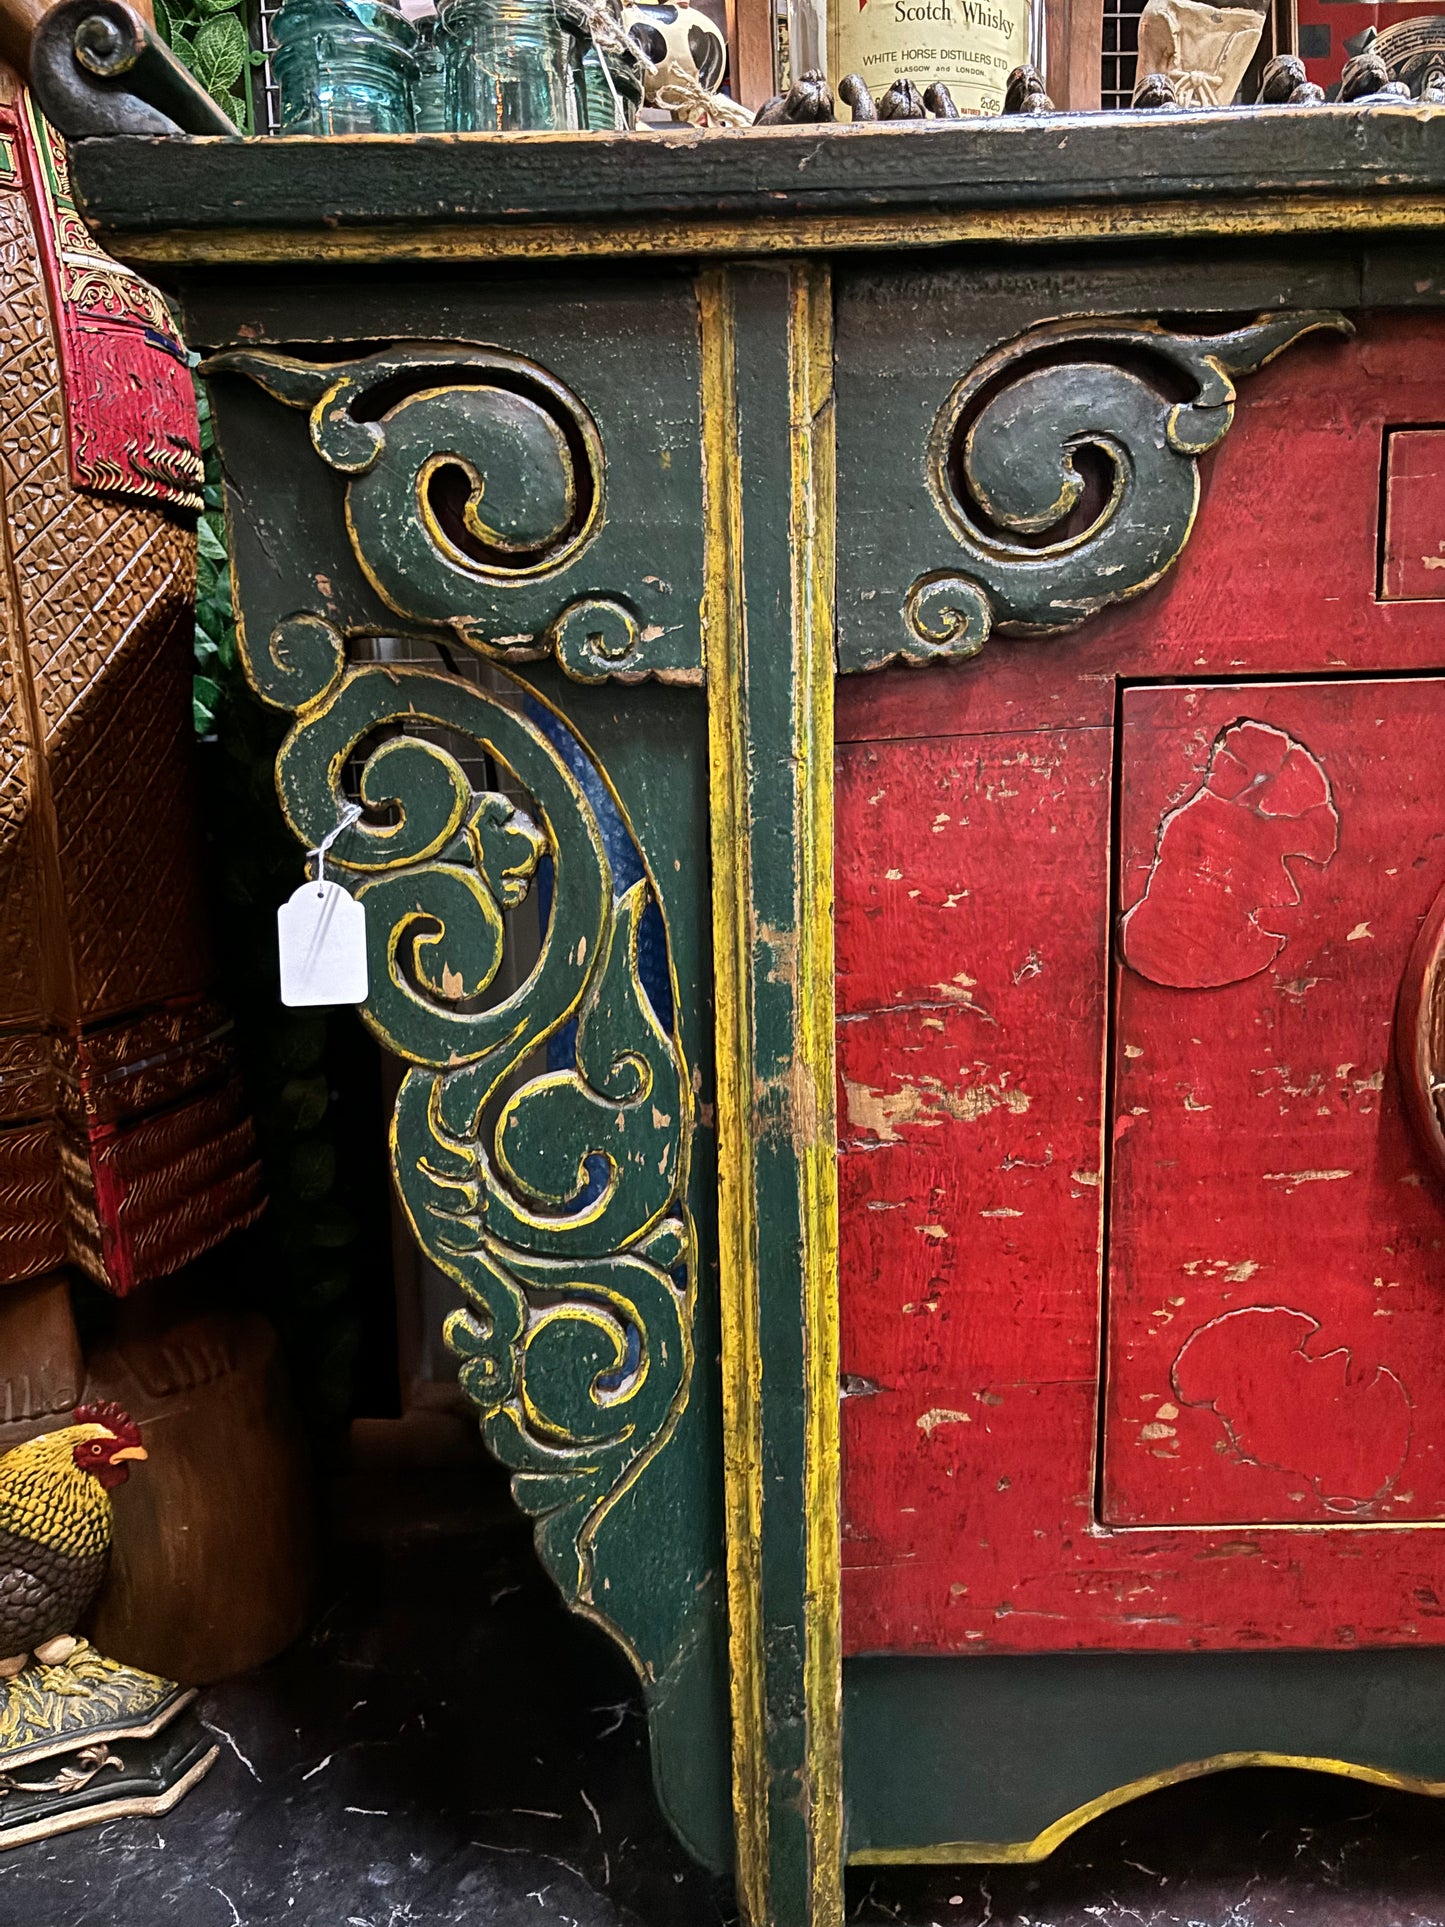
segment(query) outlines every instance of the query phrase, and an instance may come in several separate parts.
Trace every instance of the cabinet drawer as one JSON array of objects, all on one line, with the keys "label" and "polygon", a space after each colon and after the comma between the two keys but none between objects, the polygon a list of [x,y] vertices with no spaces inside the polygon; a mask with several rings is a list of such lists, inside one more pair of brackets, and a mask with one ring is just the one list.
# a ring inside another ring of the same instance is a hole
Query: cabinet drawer
[{"label": "cabinet drawer", "polygon": [[1445,1277],[1441,1201],[1402,1106],[1391,1046],[1397,997],[1418,927],[1445,878],[1445,816],[1438,791],[1445,681],[1409,679],[1126,690],[1121,706],[1118,976],[1111,1049],[1112,1106],[1103,1521],[1113,1524],[1322,1523],[1445,1518]]}]

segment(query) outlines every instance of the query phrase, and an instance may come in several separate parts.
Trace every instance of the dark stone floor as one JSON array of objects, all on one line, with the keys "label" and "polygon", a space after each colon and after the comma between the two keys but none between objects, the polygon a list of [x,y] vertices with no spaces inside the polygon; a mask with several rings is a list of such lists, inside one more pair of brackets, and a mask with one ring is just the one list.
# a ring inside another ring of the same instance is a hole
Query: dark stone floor
[{"label": "dark stone floor", "polygon": [[715,1887],[671,1838],[652,1795],[643,1719],[632,1670],[599,1631],[564,1611],[531,1554],[530,1528],[512,1508],[503,1484],[473,1470],[372,1481],[340,1502],[318,1618],[310,1637],[273,1664],[208,1691],[201,1707],[223,1750],[209,1777],[162,1820],[123,1820],[0,1856],[0,1927],[475,1927],[653,1927],[654,1922],[719,1927],[730,1915]]},{"label": "dark stone floor", "polygon": [[1095,1822],[1037,1866],[896,1871],[855,1870],[849,1882],[849,1921],[911,1927],[1445,1927],[1445,1803],[1322,1776],[1249,1769],[1151,1795]]},{"label": "dark stone floor", "polygon": [[[212,1776],[162,1821],[128,1820],[0,1856],[0,1927],[636,1927],[730,1927],[729,1899],[673,1842],[652,1798],[643,1725],[631,1672],[598,1631],[563,1612],[531,1555],[529,1534],[499,1484],[471,1472],[372,1482],[340,1504],[320,1613],[311,1637],[270,1667],[207,1693],[203,1710],[223,1749]],[[1038,1868],[857,1870],[849,1882],[849,1920],[909,1927],[1445,1927],[1445,1805],[1310,1776],[1250,1771],[1164,1792],[1096,1822]]]}]

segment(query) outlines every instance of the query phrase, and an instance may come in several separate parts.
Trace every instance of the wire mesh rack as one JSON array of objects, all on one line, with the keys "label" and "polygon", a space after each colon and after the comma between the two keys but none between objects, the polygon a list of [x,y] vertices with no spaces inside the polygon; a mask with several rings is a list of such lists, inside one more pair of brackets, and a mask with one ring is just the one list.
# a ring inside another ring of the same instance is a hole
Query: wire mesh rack
[{"label": "wire mesh rack", "polygon": [[1139,18],[1144,0],[1104,0],[1102,23],[1101,84],[1101,106],[1105,109],[1129,107],[1136,81]]},{"label": "wire mesh rack", "polygon": [[265,56],[264,65],[254,68],[251,79],[254,126],[256,134],[273,135],[279,133],[281,124],[279,87],[274,74],[273,59],[276,47],[275,24],[282,0],[254,0],[252,12],[252,43],[256,50]]}]

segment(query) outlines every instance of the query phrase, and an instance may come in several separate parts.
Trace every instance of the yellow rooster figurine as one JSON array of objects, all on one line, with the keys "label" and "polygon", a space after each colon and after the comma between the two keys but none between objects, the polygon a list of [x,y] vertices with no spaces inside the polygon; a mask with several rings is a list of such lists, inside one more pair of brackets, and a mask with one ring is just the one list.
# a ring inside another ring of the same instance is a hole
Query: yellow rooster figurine
[{"label": "yellow rooster figurine", "polygon": [[119,1405],[107,1402],[79,1406],[70,1426],[28,1441],[0,1457],[0,1850],[98,1823],[118,1813],[166,1813],[211,1767],[218,1751],[193,1710],[195,1691],[107,1656],[76,1633],[104,1581],[112,1540],[111,1492],[127,1478],[131,1463],[147,1459],[136,1424]]},{"label": "yellow rooster figurine", "polygon": [[62,1665],[78,1648],[75,1628],[92,1604],[104,1577],[111,1547],[111,1490],[126,1479],[130,1463],[147,1458],[136,1425],[117,1404],[105,1403],[78,1407],[73,1425],[28,1441],[0,1457],[0,1682],[17,1676],[33,1655],[44,1665]]}]

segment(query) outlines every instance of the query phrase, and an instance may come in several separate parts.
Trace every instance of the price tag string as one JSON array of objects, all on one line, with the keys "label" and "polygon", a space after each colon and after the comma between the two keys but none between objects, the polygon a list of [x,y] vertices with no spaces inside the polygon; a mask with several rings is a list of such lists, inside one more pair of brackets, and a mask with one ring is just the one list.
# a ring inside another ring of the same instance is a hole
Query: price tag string
[{"label": "price tag string", "polygon": [[307,860],[315,859],[316,868],[315,881],[317,897],[324,894],[324,870],[326,853],[341,834],[357,822],[363,814],[362,805],[349,803],[343,806],[342,812],[336,824],[307,855]]}]

